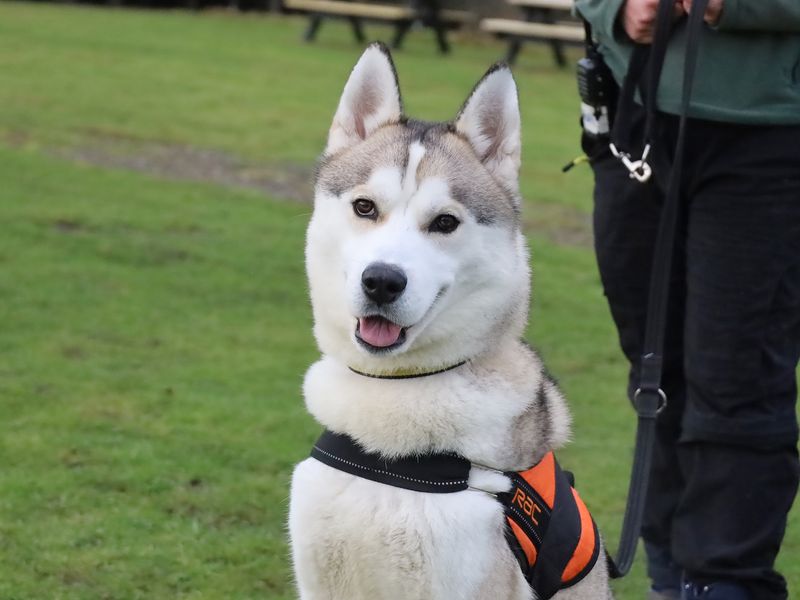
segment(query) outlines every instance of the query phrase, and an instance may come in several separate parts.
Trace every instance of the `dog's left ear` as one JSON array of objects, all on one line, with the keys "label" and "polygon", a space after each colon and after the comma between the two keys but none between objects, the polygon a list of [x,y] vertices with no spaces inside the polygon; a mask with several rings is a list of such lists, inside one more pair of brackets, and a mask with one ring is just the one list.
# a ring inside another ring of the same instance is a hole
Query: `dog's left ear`
[{"label": "dog's left ear", "polygon": [[355,66],[346,84],[330,129],[325,155],[330,155],[364,140],[381,125],[400,120],[402,113],[402,105],[396,72],[388,49],[384,44],[377,42],[370,45],[364,52]]},{"label": "dog's left ear", "polygon": [[510,70],[506,64],[496,64],[480,80],[459,112],[455,122],[456,130],[467,138],[481,161],[498,180],[516,189],[518,185],[518,175],[521,155],[520,116],[517,88]]}]

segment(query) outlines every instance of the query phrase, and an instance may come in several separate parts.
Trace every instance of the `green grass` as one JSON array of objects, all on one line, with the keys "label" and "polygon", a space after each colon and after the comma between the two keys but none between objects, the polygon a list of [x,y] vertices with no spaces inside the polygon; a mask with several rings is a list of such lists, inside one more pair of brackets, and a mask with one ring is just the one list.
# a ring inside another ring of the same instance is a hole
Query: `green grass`
[{"label": "green grass", "polygon": [[0,244],[0,292],[3,298],[2,372],[0,504],[0,598],[80,598],[289,596],[283,527],[288,472],[314,435],[298,396],[302,370],[314,356],[300,255],[308,207],[268,203],[256,195],[183,184],[155,182],[136,176],[62,164],[30,153],[0,152],[2,180],[12,183],[0,194],[0,215],[5,233]]},{"label": "green grass", "polygon": [[[76,144],[97,136],[191,144],[217,148],[252,159],[307,163],[320,152],[344,82],[360,51],[344,29],[333,24],[322,27],[319,45],[303,45],[298,40],[305,23],[298,18],[237,17],[226,14],[160,13],[0,4],[0,130],[34,144]],[[530,199],[570,202],[587,209],[587,172],[564,178],[559,168],[578,153],[574,79],[569,72],[556,72],[546,52],[523,53],[523,75],[519,79],[526,130],[524,190]],[[411,35],[407,51],[395,54],[408,112],[427,119],[452,118],[478,78],[504,52],[501,46],[456,44],[455,56],[444,59],[436,54],[431,34],[422,32]],[[376,37],[388,31],[373,26],[367,30]],[[548,131],[560,131],[560,135],[542,135]]]},{"label": "green grass", "polygon": [[[301,19],[209,13],[157,12],[0,3],[0,486],[0,598],[293,598],[284,526],[291,466],[306,455],[319,429],[304,410],[300,394],[301,374],[316,357],[303,269],[303,236],[311,206],[238,189],[155,177],[75,162],[79,149],[119,147],[134,155],[147,143],[211,150],[273,168],[309,168],[321,147],[343,82],[359,52],[342,26],[326,26],[317,45],[300,45]],[[561,454],[561,462],[576,471],[582,493],[614,548],[624,503],[634,420],[623,395],[625,371],[589,248],[569,245],[555,231],[574,225],[590,209],[590,177],[586,169],[564,176],[558,168],[577,152],[576,103],[572,73],[555,71],[547,52],[530,49],[517,70],[525,122],[523,181],[535,271],[532,325],[528,337],[539,347],[569,396],[575,412],[575,442]],[[503,51],[500,45],[464,40],[450,58],[437,57],[430,34],[416,31],[397,60],[409,113],[428,119],[452,116],[481,72]],[[795,510],[780,563],[794,589],[800,589],[800,522]],[[640,561],[632,575],[616,587],[621,600],[642,598],[645,583]]]}]

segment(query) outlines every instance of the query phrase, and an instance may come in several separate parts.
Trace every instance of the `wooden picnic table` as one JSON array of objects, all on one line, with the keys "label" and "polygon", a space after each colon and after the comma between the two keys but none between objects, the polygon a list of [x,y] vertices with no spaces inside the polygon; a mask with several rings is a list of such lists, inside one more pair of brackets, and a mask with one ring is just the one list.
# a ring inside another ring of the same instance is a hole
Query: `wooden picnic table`
[{"label": "wooden picnic table", "polygon": [[582,26],[564,21],[570,17],[574,4],[573,0],[507,0],[508,3],[520,9],[525,17],[525,21],[510,19],[485,19],[481,21],[481,30],[510,39],[506,59],[509,64],[513,64],[524,42],[532,40],[543,40],[551,46],[556,63],[562,67],[567,65],[563,47],[565,43],[576,44],[585,41]]},{"label": "wooden picnic table", "polygon": [[549,9],[552,10],[571,12],[574,5],[574,0],[506,0],[509,4],[523,8]]},{"label": "wooden picnic table", "polygon": [[324,20],[330,18],[340,18],[349,21],[356,41],[363,43],[366,39],[363,29],[363,21],[391,22],[396,28],[391,44],[393,48],[400,48],[408,31],[416,24],[434,29],[439,51],[446,54],[450,49],[446,34],[446,29],[461,25],[471,19],[468,12],[442,9],[438,0],[410,0],[401,4],[387,4],[341,0],[284,0],[284,8],[309,14],[309,24],[304,35],[304,40],[309,42],[314,40]]}]

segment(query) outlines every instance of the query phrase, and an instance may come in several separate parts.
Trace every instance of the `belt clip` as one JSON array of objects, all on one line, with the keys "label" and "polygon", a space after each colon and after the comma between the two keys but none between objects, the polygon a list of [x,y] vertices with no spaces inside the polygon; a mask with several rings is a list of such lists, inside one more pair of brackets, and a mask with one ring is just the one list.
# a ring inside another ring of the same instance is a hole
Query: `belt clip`
[{"label": "belt clip", "polygon": [[613,142],[610,142],[609,147],[613,155],[620,160],[629,171],[629,177],[643,183],[647,182],[650,178],[652,174],[652,170],[650,166],[646,161],[650,151],[651,147],[649,143],[645,145],[641,159],[637,160],[631,160],[630,154],[618,150]]}]

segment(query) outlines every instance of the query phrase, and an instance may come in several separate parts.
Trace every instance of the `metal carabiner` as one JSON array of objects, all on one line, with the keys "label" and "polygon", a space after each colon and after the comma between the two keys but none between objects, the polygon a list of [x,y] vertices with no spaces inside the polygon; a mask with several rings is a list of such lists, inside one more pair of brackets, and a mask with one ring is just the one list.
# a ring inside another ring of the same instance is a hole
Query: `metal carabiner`
[{"label": "metal carabiner", "polygon": [[652,174],[652,170],[650,166],[646,161],[651,147],[649,143],[645,145],[641,159],[635,160],[631,160],[630,154],[618,150],[613,142],[610,142],[609,147],[613,155],[620,160],[629,172],[629,177],[643,183],[647,182],[650,178]]}]

